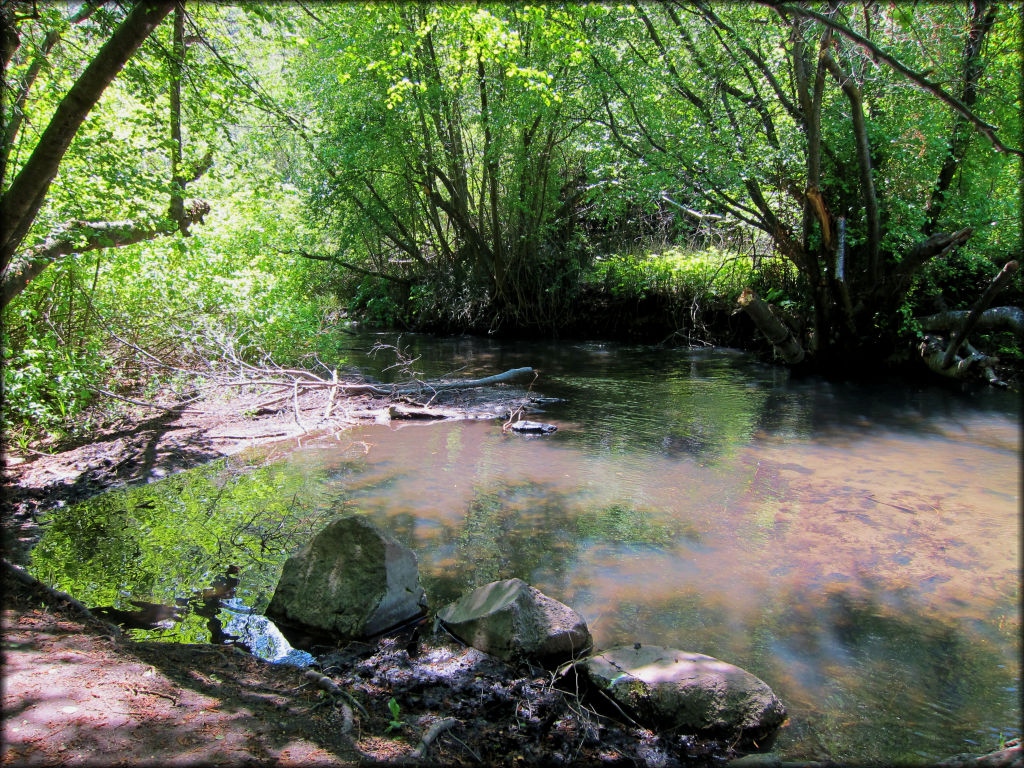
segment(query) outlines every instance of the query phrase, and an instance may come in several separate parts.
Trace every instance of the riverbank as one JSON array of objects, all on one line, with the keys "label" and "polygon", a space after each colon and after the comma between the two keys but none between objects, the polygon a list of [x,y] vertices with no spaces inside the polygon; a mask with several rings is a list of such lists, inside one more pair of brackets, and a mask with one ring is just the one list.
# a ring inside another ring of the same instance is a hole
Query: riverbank
[{"label": "riverbank", "polygon": [[420,418],[500,418],[517,409],[530,407],[530,395],[519,388],[483,388],[432,393],[419,400],[407,396],[391,397],[365,393],[338,398],[333,403],[327,390],[305,391],[270,410],[259,406],[266,401],[266,389],[253,387],[247,392],[218,389],[201,399],[177,408],[158,409],[124,401],[105,401],[117,405],[115,416],[97,406],[86,418],[104,425],[77,439],[47,443],[23,449],[5,445],[0,486],[3,493],[3,552],[7,560],[23,564],[39,536],[39,519],[47,510],[79,502],[114,487],[150,482],[252,448],[276,444],[300,446],[305,440],[367,423]]},{"label": "riverbank", "polygon": [[727,744],[685,736],[660,735],[596,712],[571,690],[560,690],[545,670],[513,666],[435,635],[420,641],[408,635],[385,637],[374,643],[352,643],[321,659],[321,668],[333,685],[296,667],[266,662],[231,647],[134,641],[122,631],[97,619],[72,600],[5,566],[4,571],[4,764],[24,766],[65,765],[267,765],[282,766],[379,764],[506,765],[648,765],[653,766],[720,765],[735,754]]}]

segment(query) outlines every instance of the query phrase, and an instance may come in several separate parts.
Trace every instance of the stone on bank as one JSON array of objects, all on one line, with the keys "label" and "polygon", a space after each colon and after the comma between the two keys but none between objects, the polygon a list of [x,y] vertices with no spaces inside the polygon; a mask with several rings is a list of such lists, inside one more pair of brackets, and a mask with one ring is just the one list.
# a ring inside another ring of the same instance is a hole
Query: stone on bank
[{"label": "stone on bank", "polygon": [[714,736],[740,737],[745,740],[764,740],[775,732],[786,718],[785,707],[767,684],[743,669],[706,655],[656,646],[623,646],[610,649],[582,660],[575,665],[595,685],[642,724],[653,729]]},{"label": "stone on bank", "polygon": [[531,659],[545,663],[556,663],[574,658],[591,648],[592,642],[585,620],[571,608],[547,596],[519,579],[511,579],[483,585],[442,609],[437,616],[446,629],[466,644],[507,661]]},{"label": "stone on bank", "polygon": [[364,516],[354,515],[341,518],[328,525],[305,547],[287,559],[280,579],[266,612],[268,617],[285,625],[299,625],[331,636],[342,642],[372,636],[424,614],[427,598],[420,584],[417,557],[411,550],[378,528]]}]

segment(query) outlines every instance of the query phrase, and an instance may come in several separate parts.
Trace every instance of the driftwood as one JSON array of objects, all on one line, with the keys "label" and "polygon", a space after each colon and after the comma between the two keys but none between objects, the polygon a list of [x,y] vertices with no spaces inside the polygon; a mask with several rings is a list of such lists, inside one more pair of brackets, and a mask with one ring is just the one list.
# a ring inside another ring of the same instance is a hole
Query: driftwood
[{"label": "driftwood", "polygon": [[[1000,330],[1009,330],[1020,335],[1024,336],[1024,310],[1014,306],[1002,306],[988,309],[978,315],[975,324],[975,330],[985,331]],[[932,332],[941,331],[954,331],[964,326],[970,314],[970,310],[951,310],[921,317],[916,319],[923,330]]]},{"label": "driftwood", "polygon": [[949,368],[953,363],[955,354],[968,335],[974,328],[980,315],[989,307],[996,296],[1004,288],[1018,268],[1018,263],[1010,260],[993,279],[982,296],[978,300],[971,309],[967,318],[950,343],[945,352],[942,361],[942,368]]},{"label": "driftwood", "polygon": [[758,329],[765,335],[782,357],[785,362],[792,365],[798,364],[804,360],[805,353],[803,348],[790,329],[772,313],[769,305],[765,302],[750,288],[745,288],[737,300],[739,307],[744,310],[753,321]]}]

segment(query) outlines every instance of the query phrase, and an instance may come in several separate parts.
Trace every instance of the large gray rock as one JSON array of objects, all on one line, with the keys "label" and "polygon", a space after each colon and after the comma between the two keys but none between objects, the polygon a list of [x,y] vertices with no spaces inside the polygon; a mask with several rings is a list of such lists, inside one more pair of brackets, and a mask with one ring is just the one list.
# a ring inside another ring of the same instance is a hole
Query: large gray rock
[{"label": "large gray rock", "polygon": [[592,640],[584,619],[569,607],[547,596],[518,578],[490,583],[475,590],[439,611],[438,618],[451,633],[472,647],[508,661],[519,661],[529,658],[545,663],[555,663],[576,657],[591,648]]},{"label": "large gray rock", "polygon": [[774,732],[785,720],[786,709],[767,684],[745,670],[709,656],[656,646],[624,647],[610,649],[580,661],[577,665],[593,683],[634,716],[639,723],[656,730],[672,730],[676,732],[763,739]]},{"label": "large gray rock", "polygon": [[321,631],[342,641],[371,636],[423,614],[426,603],[425,594],[420,585],[417,558],[411,550],[382,531],[364,517],[356,515],[338,519],[327,526],[304,548],[286,560],[282,574],[265,615],[286,624],[299,625]]}]

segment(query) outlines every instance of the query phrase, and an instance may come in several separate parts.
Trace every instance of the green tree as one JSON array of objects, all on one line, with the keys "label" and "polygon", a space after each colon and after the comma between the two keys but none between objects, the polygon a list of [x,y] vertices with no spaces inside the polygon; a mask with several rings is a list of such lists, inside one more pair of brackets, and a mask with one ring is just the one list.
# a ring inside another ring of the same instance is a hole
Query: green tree
[{"label": "green tree", "polygon": [[[27,172],[42,143],[41,132],[55,132],[56,121],[97,62],[109,47],[126,60],[81,119],[38,206],[32,224],[0,277],[3,293],[3,408],[7,425],[28,424],[30,430],[90,426],[78,415],[100,386],[117,391],[160,384],[168,375],[126,342],[180,364],[193,348],[189,338],[199,328],[228,326],[235,334],[258,329],[248,340],[265,352],[297,352],[322,323],[322,307],[308,289],[318,284],[317,265],[292,265],[266,245],[287,240],[298,219],[295,188],[281,182],[296,123],[287,113],[286,91],[275,74],[288,50],[303,40],[289,10],[250,5],[169,4],[165,17],[130,55],[118,43],[133,14],[102,4],[39,4],[35,15],[28,4],[4,4],[8,32],[17,36],[5,74],[4,195],[5,204],[23,200],[15,185],[39,177]],[[267,51],[267,59],[244,57],[254,46]],[[205,216],[208,227],[189,227]]]},{"label": "green tree", "polygon": [[[157,236],[168,229],[168,225],[150,221],[101,221],[77,219],[50,225],[34,245],[23,247],[47,202],[50,189],[64,159],[87,118],[119,72],[174,7],[174,2],[137,3],[118,23],[87,62],[38,135],[29,135],[25,129],[40,120],[40,105],[29,103],[40,72],[47,68],[65,29],[102,15],[89,3],[66,18],[60,9],[45,8],[43,14],[29,14],[29,4],[8,3],[0,10],[5,74],[15,76],[4,93],[4,105],[13,114],[3,136],[4,187],[0,202],[0,301],[1,310],[52,262],[69,254],[97,248],[128,244]],[[19,56],[22,24],[35,21],[35,44]],[[29,155],[9,180],[12,161],[24,154]],[[174,224],[181,227],[199,216],[198,212]],[[93,31],[102,33],[102,23]]]},{"label": "green tree", "polygon": [[419,283],[434,293],[427,309],[463,314],[461,325],[508,323],[515,326],[547,325],[566,297],[560,280],[572,271],[572,240],[582,198],[583,157],[573,140],[586,118],[586,7],[548,5],[378,4],[340,7],[309,55],[303,83],[322,125],[307,185],[317,218],[332,231],[334,253],[316,254],[360,275],[390,282],[405,301]]},{"label": "green tree", "polygon": [[[603,120],[621,152],[636,165],[656,163],[663,177],[672,174],[674,186],[665,191],[712,215],[722,215],[765,232],[801,274],[805,323],[801,340],[821,365],[876,361],[894,351],[902,328],[900,311],[922,265],[946,257],[978,230],[983,248],[992,222],[1005,218],[1019,192],[1018,149],[1020,128],[1004,105],[1016,101],[1013,40],[1020,38],[1020,15],[986,0],[961,5],[907,6],[837,2],[815,12],[809,5],[774,2],[752,5],[671,2],[614,8],[605,24],[607,45],[594,47],[604,108]],[[1003,223],[1001,251],[1020,248],[1019,235]],[[984,178],[1005,196],[1000,203],[980,187]]]}]

